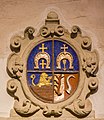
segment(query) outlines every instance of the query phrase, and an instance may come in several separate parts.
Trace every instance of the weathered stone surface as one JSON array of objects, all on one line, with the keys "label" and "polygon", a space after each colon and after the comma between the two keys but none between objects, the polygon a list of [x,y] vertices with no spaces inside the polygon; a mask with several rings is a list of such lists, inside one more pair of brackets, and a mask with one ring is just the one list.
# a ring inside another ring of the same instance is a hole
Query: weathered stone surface
[{"label": "weathered stone surface", "polygon": [[[63,119],[59,118],[45,118],[45,120],[81,120],[77,118],[61,118]],[[38,118],[33,119],[35,118],[29,118],[31,119],[27,118],[15,118],[15,120],[43,120],[43,118],[40,118],[36,117]],[[93,118],[86,118],[82,120],[104,120],[104,118],[95,118],[97,119]],[[0,120],[14,120],[14,118],[0,118]]]}]

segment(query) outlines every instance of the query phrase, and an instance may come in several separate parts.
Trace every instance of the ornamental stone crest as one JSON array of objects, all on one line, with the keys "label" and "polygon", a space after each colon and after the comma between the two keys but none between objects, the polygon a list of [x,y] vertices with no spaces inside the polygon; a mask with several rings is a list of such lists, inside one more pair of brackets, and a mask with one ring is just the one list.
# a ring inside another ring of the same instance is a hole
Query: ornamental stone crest
[{"label": "ornamental stone crest", "polygon": [[77,26],[73,26],[70,34],[60,23],[58,16],[55,12],[51,11],[47,16],[47,18],[45,21],[45,25],[41,27],[37,36],[34,36],[35,29],[32,27],[27,27],[24,31],[24,37],[20,36],[13,36],[10,41],[10,47],[12,52],[8,58],[7,65],[7,70],[8,74],[11,78],[7,84],[7,90],[10,95],[14,98],[14,106],[12,112],[19,116],[25,117],[29,117],[34,116],[39,112],[46,117],[50,117],[52,116],[57,117],[61,117],[65,112],[79,118],[86,117],[91,113],[92,109],[92,104],[88,97],[92,94],[96,92],[98,88],[98,80],[96,76],[98,69],[98,55],[96,50],[92,50],[92,44],[91,39],[87,36],[82,36],[81,29]]}]

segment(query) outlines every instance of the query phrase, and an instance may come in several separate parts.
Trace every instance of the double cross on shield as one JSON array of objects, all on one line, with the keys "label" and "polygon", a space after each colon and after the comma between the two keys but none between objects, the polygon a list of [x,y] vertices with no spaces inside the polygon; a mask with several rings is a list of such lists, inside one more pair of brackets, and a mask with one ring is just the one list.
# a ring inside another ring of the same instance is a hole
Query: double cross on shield
[{"label": "double cross on shield", "polygon": [[76,90],[79,82],[79,61],[78,56],[74,48],[69,44],[64,41],[60,40],[47,40],[40,43],[32,49],[28,57],[27,64],[27,77],[28,85],[34,96],[38,98],[39,100],[50,103],[57,103],[65,100],[72,96]]}]

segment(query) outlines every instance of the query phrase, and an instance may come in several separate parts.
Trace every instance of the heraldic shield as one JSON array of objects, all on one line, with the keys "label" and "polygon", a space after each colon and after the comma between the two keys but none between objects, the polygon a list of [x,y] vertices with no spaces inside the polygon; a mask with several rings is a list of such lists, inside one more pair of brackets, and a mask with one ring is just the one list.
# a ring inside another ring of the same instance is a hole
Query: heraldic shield
[{"label": "heraldic shield", "polygon": [[[13,109],[13,113],[17,114],[21,116],[27,116],[31,117],[33,114],[33,117],[39,115],[46,117],[52,117],[50,116],[58,117],[66,115],[68,112],[68,118],[73,115],[77,117],[85,117],[92,112],[92,105],[88,97],[92,94],[96,92],[98,88],[98,80],[96,76],[98,69],[98,54],[96,50],[91,51],[92,43],[90,38],[86,36],[82,36],[81,29],[77,26],[73,26],[70,33],[61,25],[58,16],[55,12],[51,11],[47,16],[47,18],[45,21],[45,25],[41,27],[37,35],[34,36],[35,29],[32,27],[27,27],[24,31],[24,36],[16,36],[18,35],[12,37],[10,42],[10,46],[12,53],[8,58],[7,65],[7,70],[8,74],[11,78],[7,84],[7,90],[10,95],[15,98],[15,101]],[[36,114],[34,113],[39,112]]]},{"label": "heraldic shield", "polygon": [[66,100],[68,98],[74,93],[77,88],[79,80],[79,62],[78,57],[74,49],[67,43],[60,40],[47,40],[49,41],[42,42],[40,43],[32,49],[28,58],[27,65],[27,79],[28,85],[30,89],[34,96],[45,102],[55,103]]}]

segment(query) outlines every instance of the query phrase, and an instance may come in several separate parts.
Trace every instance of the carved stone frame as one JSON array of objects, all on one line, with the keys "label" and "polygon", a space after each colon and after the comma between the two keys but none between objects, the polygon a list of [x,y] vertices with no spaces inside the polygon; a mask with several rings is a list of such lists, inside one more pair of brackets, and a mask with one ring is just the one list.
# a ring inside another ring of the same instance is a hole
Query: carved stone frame
[{"label": "carved stone frame", "polygon": [[[14,109],[18,115],[23,116],[31,116],[33,115],[41,109],[43,111],[43,115],[47,117],[52,117],[50,116],[58,117],[62,115],[63,113],[63,109],[67,110],[75,116],[78,117],[86,117],[92,110],[92,105],[89,99],[88,100],[89,95],[94,93],[97,91],[98,87],[98,81],[96,75],[96,74],[98,70],[98,55],[96,50],[92,51],[91,50],[91,45],[92,43],[90,38],[86,36],[82,36],[82,32],[78,26],[73,26],[70,34],[64,27],[60,25],[60,20],[58,19],[58,15],[54,12],[50,12],[47,17],[45,21],[45,25],[41,28],[37,36],[32,35],[35,31],[33,27],[27,27],[24,32],[24,37],[18,36],[12,36],[10,46],[12,53],[9,57],[7,63],[7,70],[8,74],[12,79],[8,81],[7,86],[7,90],[10,95],[15,98]],[[68,99],[62,102],[55,104],[45,103],[41,101],[35,97],[33,95],[28,88],[26,75],[27,61],[28,57],[31,51],[35,46],[43,41],[46,41],[50,39],[53,39],[63,41],[70,45],[77,53],[79,59],[80,73],[80,79],[78,87],[74,94]]]}]

